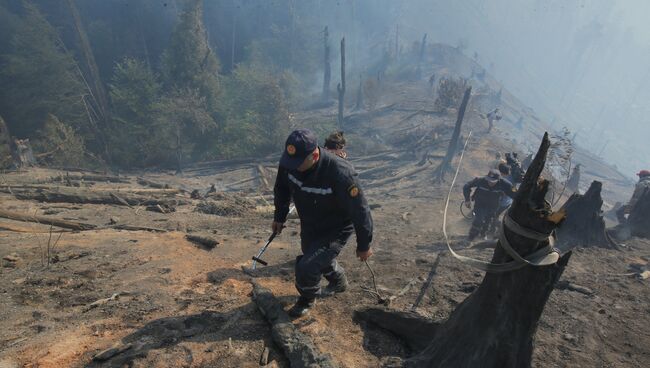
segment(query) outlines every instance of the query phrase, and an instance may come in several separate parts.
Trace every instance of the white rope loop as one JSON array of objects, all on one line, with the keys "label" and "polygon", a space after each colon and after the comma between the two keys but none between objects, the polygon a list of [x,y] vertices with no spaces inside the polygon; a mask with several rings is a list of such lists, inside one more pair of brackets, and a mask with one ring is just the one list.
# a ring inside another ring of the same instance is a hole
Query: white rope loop
[{"label": "white rope loop", "polygon": [[[457,168],[446,198],[445,208],[443,218],[443,233],[447,247],[451,254],[457,259],[462,262],[480,270],[490,273],[505,273],[520,269],[527,265],[536,266],[546,266],[554,264],[559,260],[559,253],[553,248],[554,242],[553,234],[544,234],[531,229],[528,229],[518,224],[506,213],[500,227],[499,236],[499,243],[506,252],[514,260],[504,263],[493,263],[461,255],[455,252],[451,247],[446,229],[449,203],[453,187],[457,179],[467,145],[471,137],[472,131],[470,131],[463,147]],[[524,258],[512,248],[505,235],[505,229],[506,227],[511,231],[519,235],[539,242],[548,241],[548,245],[532,253]]]}]

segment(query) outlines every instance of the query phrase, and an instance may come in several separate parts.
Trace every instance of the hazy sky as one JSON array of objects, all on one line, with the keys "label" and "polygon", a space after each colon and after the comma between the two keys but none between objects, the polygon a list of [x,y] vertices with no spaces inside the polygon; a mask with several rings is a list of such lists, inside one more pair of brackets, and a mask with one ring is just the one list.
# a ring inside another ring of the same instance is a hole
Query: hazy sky
[{"label": "hazy sky", "polygon": [[428,0],[416,1],[404,1],[397,22],[404,25],[405,32],[416,34],[427,31],[431,40],[457,44],[460,38],[467,43],[467,54],[478,53],[480,62],[512,92],[536,110],[542,117],[555,122],[557,128],[565,125],[578,132],[577,143],[597,153],[601,151],[608,160],[617,164],[625,174],[631,176],[642,167],[650,167],[650,86],[650,23],[646,20],[650,10],[650,1],[639,0]]}]

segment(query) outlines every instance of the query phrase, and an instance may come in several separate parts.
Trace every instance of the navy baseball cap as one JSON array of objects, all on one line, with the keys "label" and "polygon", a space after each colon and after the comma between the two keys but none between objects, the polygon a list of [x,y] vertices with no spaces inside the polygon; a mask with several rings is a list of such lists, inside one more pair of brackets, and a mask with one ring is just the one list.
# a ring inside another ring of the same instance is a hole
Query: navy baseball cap
[{"label": "navy baseball cap", "polygon": [[279,164],[289,170],[296,170],[304,162],[305,158],[315,150],[318,146],[316,137],[314,133],[307,129],[299,129],[292,132],[286,140],[285,147]]}]

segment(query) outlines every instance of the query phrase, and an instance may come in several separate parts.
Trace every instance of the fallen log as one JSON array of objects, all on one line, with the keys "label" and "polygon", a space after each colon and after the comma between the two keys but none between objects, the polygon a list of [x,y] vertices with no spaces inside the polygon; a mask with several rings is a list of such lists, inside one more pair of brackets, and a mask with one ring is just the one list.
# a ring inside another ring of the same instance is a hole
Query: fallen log
[{"label": "fallen log", "polygon": [[269,289],[265,288],[253,281],[253,299],[262,314],[271,326],[272,332],[272,339],[282,350],[287,358],[291,367],[309,367],[332,368],[337,366],[329,356],[322,355],[315,346],[309,337],[298,330],[284,310],[282,306]]},{"label": "fallen log", "polygon": [[[72,190],[74,189],[67,186],[51,185],[27,184],[17,185],[2,184],[4,185],[0,185],[0,192],[9,193],[16,191],[30,191],[39,189],[42,190],[58,191],[65,190]],[[152,194],[173,195],[183,192],[179,189],[162,189],[140,188],[118,188],[116,189],[111,189],[111,192],[116,193]],[[82,190],[90,192],[102,192],[106,189],[101,190],[92,188],[81,188],[77,190]]]},{"label": "fallen log", "polygon": [[67,180],[84,181],[102,182],[119,183],[130,183],[129,178],[125,177],[112,176],[100,175],[94,175],[82,174],[76,175],[65,174],[67,175],[54,176],[43,182],[55,182],[60,181],[62,182]]},{"label": "fallen log", "polygon": [[[570,252],[559,258],[556,263],[546,266],[534,266],[523,263],[521,268],[500,273],[487,273],[482,282],[451,314],[447,321],[432,329],[434,333],[421,343],[426,347],[400,363],[404,367],[489,367],[510,368],[530,366],[533,350],[533,340],[539,320],[548,299],[571,256]],[[515,252],[524,257],[549,246],[549,240],[532,239],[533,233],[550,234],[564,218],[563,213],[553,213],[551,207],[544,199],[549,187],[549,181],[540,179],[550,144],[546,133],[539,150],[525,177],[518,194],[507,214],[519,227],[516,231],[505,225],[503,237]],[[417,339],[417,333],[401,328],[402,324],[415,323],[400,314],[387,311],[388,315],[377,319],[386,326],[396,326],[390,330],[408,340]],[[503,264],[513,260],[500,240],[493,254],[492,264]],[[369,309],[360,313],[373,313]],[[385,323],[390,318],[391,323]],[[430,321],[423,319],[422,323]]]},{"label": "fallen log", "polygon": [[390,177],[375,181],[370,183],[365,186],[370,188],[382,186],[402,179],[411,176],[427,169],[433,165],[429,162],[425,163],[427,164],[413,168],[405,170],[394,175]]},{"label": "fallen log", "polygon": [[118,230],[133,231],[139,231],[158,232],[162,232],[160,233],[168,232],[168,230],[164,229],[148,227],[141,226],[137,226],[121,224],[119,225],[114,225],[107,228],[109,228]]},{"label": "fallen log", "polygon": [[139,205],[150,206],[148,205],[174,206],[188,204],[189,202],[183,199],[153,199],[141,196],[129,195],[116,196],[114,193],[108,192],[77,190],[71,190],[71,188],[59,188],[59,190],[54,190],[38,189],[34,191],[26,191],[13,194],[17,199],[24,200],[36,200],[41,202],[56,203],[102,204],[122,205],[135,206]]},{"label": "fallen log", "polygon": [[24,214],[0,209],[0,217],[16,221],[36,223],[55,226],[62,228],[80,231],[95,229],[95,225],[71,221],[57,219],[44,216]]},{"label": "fallen log", "polygon": [[265,168],[261,165],[256,165],[256,169],[260,180],[260,188],[262,192],[266,192],[270,190],[271,187],[267,178],[267,176]]},{"label": "fallen log", "polygon": [[171,187],[167,184],[162,184],[158,183],[139,177],[136,180],[137,183],[143,186],[145,186],[158,189],[170,189]]}]

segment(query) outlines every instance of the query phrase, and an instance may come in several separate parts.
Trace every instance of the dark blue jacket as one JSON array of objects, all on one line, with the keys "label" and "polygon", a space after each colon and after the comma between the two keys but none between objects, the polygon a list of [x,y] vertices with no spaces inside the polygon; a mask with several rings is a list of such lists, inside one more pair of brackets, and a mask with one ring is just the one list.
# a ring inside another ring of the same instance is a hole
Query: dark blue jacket
[{"label": "dark blue jacket", "polygon": [[358,181],[358,176],[351,164],[347,161],[320,148],[320,158],[316,165],[306,172],[300,172],[279,167],[274,189],[274,202],[275,208],[274,221],[285,223],[289,210],[290,201],[293,200],[301,222],[301,237],[305,238],[326,237],[334,237],[343,232],[350,231],[353,225],[357,238],[357,250],[362,251],[368,250],[372,241],[373,223],[369,207]]},{"label": "dark blue jacket", "polygon": [[499,206],[501,196],[504,195],[514,199],[516,192],[513,187],[513,186],[508,180],[501,178],[498,181],[494,186],[490,186],[487,180],[483,177],[477,177],[464,185],[463,190],[465,201],[470,201],[471,188],[476,188],[475,192],[472,198],[475,202],[475,208],[479,208],[492,209],[496,210]]}]

